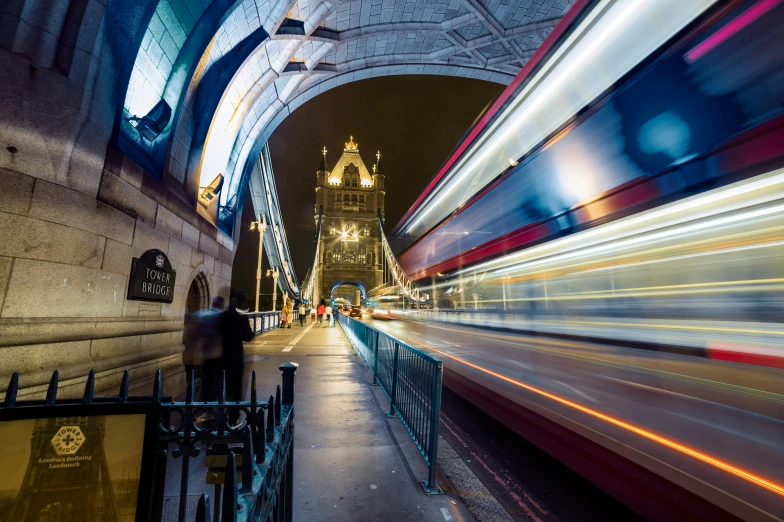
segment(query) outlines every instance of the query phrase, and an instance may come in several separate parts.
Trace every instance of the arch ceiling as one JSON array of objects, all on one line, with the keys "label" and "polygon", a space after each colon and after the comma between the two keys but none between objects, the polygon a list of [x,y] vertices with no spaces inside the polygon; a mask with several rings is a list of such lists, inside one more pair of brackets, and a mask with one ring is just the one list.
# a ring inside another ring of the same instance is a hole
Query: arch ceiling
[{"label": "arch ceiling", "polygon": [[468,77],[505,84],[510,82],[575,0],[362,0],[346,1],[304,0],[159,0],[141,42],[123,105],[124,116],[145,114],[162,98],[172,107],[172,119],[155,150],[166,152],[160,168],[191,188],[209,183],[219,172],[226,176],[220,203],[225,204],[246,183],[251,161],[276,127],[289,113],[318,94],[339,85],[367,78],[400,74],[433,74]]}]

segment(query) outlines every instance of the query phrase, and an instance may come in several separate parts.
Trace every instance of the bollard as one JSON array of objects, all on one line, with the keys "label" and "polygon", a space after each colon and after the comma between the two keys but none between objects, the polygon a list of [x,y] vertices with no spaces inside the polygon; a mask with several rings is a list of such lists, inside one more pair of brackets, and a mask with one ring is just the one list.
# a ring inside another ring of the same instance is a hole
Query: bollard
[{"label": "bollard", "polygon": [[298,363],[288,362],[279,366],[280,371],[282,372],[282,404],[285,406],[291,406],[294,402],[294,392],[295,374],[298,368]]}]

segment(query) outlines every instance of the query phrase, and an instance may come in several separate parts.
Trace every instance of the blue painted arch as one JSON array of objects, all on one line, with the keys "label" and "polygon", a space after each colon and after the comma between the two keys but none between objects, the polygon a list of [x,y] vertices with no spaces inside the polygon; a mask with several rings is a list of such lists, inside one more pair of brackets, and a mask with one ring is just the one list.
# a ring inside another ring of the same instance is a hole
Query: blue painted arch
[{"label": "blue painted arch", "polygon": [[330,299],[333,293],[338,287],[343,286],[351,286],[355,287],[359,289],[361,293],[363,302],[367,300],[367,290],[364,282],[360,281],[342,280],[343,279],[333,282],[330,291]]}]

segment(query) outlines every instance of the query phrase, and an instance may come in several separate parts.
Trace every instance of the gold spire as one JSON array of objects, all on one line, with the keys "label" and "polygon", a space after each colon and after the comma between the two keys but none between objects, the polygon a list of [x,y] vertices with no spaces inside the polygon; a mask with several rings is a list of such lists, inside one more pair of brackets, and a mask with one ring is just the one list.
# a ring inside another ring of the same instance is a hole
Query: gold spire
[{"label": "gold spire", "polygon": [[374,164],[373,167],[373,172],[375,175],[377,168],[377,164]]},{"label": "gold spire", "polygon": [[380,162],[380,158],[381,156],[380,151],[377,151],[376,157],[377,159],[377,163]]},{"label": "gold spire", "polygon": [[327,153],[327,150],[325,146],[324,146],[321,152],[322,152],[323,156],[325,157]]},{"label": "gold spire", "polygon": [[353,136],[350,136],[350,141],[345,143],[345,146],[344,151],[358,151],[358,143],[354,143],[353,140]]}]

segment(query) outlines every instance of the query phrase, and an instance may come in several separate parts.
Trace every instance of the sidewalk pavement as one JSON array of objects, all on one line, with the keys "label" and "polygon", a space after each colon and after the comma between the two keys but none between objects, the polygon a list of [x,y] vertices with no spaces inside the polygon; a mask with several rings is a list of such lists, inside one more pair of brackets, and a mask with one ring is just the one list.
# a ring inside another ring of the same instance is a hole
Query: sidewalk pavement
[{"label": "sidewalk pavement", "polygon": [[469,521],[474,520],[455,493],[426,497],[419,482],[427,477],[427,466],[398,418],[388,419],[383,412],[389,407],[378,387],[371,387],[372,376],[339,327],[311,326],[307,322],[305,327],[272,330],[245,344],[246,384],[252,369],[256,370],[260,399],[280,382],[279,365],[291,361],[299,364],[295,382],[294,520],[298,522],[321,521]]}]

